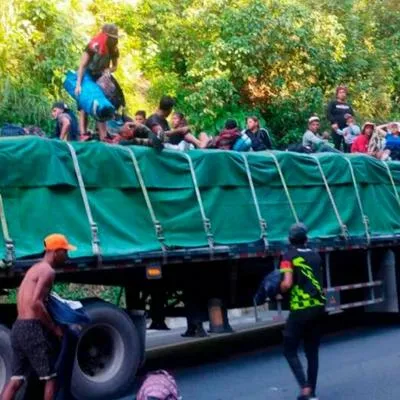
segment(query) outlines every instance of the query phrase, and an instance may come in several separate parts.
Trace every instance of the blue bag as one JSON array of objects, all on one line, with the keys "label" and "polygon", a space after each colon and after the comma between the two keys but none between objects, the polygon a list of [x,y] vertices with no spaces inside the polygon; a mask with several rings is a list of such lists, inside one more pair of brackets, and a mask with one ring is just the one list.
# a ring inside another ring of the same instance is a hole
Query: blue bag
[{"label": "blue bag", "polygon": [[63,301],[60,297],[52,293],[48,297],[47,305],[47,309],[49,313],[55,322],[60,325],[71,325],[75,324],[77,325],[90,323],[90,319],[82,306],[82,308],[74,309],[69,306],[67,302]]},{"label": "blue bag", "polygon": [[248,151],[249,151],[252,145],[252,141],[251,140],[247,134],[242,133],[242,134],[235,142],[231,150],[243,152]]},{"label": "blue bag", "polygon": [[88,73],[84,73],[81,85],[81,93],[77,98],[74,93],[77,81],[77,73],[70,71],[66,74],[66,79],[64,83],[64,87],[69,94],[77,101],[78,109],[81,109],[99,121],[105,121],[112,118],[115,112],[115,108],[108,99],[100,87],[92,78]]}]

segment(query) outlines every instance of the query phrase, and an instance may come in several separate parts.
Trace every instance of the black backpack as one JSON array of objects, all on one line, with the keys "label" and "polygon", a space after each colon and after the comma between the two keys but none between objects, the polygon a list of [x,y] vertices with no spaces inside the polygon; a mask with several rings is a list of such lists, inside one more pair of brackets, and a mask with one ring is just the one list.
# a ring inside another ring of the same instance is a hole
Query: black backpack
[{"label": "black backpack", "polygon": [[267,298],[274,300],[279,293],[280,295],[280,285],[282,281],[283,275],[281,271],[277,269],[271,272],[265,276],[258,289],[254,297],[254,300],[257,305],[263,304]]},{"label": "black backpack", "polygon": [[309,148],[304,146],[301,144],[291,144],[287,147],[287,151],[300,153],[304,153],[308,154],[312,153],[312,149]]}]

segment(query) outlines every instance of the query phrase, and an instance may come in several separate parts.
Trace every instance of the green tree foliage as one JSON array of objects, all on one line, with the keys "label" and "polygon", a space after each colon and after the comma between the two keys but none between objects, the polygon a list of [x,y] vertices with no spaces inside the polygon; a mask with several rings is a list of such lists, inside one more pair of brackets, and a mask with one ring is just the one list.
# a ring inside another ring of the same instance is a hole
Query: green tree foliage
[{"label": "green tree foliage", "polygon": [[61,95],[62,82],[66,70],[72,67],[76,61],[80,39],[76,32],[70,7],[71,1],[58,1],[56,6],[55,1],[45,0],[34,1],[24,0],[14,0],[10,2],[5,2],[0,11],[2,22],[0,26],[0,56],[2,60],[0,64],[0,88],[1,92],[0,113],[0,120],[28,124],[40,124],[47,128],[49,127],[48,119],[51,102]]},{"label": "green tree foliage", "polygon": [[395,0],[165,0],[57,0],[13,0],[0,9],[0,56],[4,62],[0,64],[0,122],[9,121],[47,125],[49,105],[55,99],[66,95],[61,90],[63,76],[68,69],[77,67],[82,49],[89,38],[105,22],[117,22],[123,33],[120,43],[121,58],[117,76],[125,91],[130,111],[140,108],[153,109],[162,94],[176,95],[179,107],[197,128],[215,132],[227,116],[234,116],[242,122],[249,113],[261,115],[282,144],[295,140],[304,129],[305,120],[314,113],[324,116],[326,102],[332,97],[337,84],[346,84],[350,90],[352,102],[360,120],[368,118],[378,121],[397,117],[400,85],[399,49],[400,3]]}]

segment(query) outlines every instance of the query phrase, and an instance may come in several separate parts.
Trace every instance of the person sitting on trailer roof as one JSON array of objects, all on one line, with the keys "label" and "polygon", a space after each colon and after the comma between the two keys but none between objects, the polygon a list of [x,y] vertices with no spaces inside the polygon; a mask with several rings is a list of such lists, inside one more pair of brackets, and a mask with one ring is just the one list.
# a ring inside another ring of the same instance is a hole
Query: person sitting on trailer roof
[{"label": "person sitting on trailer roof", "polygon": [[163,145],[160,139],[154,134],[144,125],[137,124],[132,121],[130,122],[126,122],[120,129],[117,135],[115,135],[113,139],[108,142],[113,144],[130,145],[139,145],[144,146],[153,147],[159,150],[163,149]]},{"label": "person sitting on trailer roof", "polygon": [[272,150],[272,142],[270,136],[268,132],[265,128],[260,127],[259,119],[255,116],[248,116],[247,119],[247,128],[242,132],[245,134],[251,139],[251,147],[253,151],[257,151]]},{"label": "person sitting on trailer roof", "polygon": [[147,116],[145,111],[143,110],[138,110],[135,114],[135,122],[138,124],[145,125],[146,123],[146,116]]},{"label": "person sitting on trailer roof", "polygon": [[345,114],[344,118],[345,118],[347,126],[343,129],[339,129],[338,124],[332,124],[332,128],[337,135],[343,136],[344,140],[343,146],[346,153],[349,153],[351,150],[351,146],[355,139],[361,132],[360,128],[355,122],[354,116],[350,114]]},{"label": "person sitting on trailer roof", "polygon": [[200,133],[199,138],[202,145],[205,148],[215,149],[232,150],[236,142],[241,138],[242,134],[239,128],[236,120],[232,119],[228,119],[225,123],[224,129],[220,133],[219,135],[213,138],[209,136],[204,132]]},{"label": "person sitting on trailer roof", "polygon": [[[176,146],[170,143],[166,143],[166,147],[168,148],[180,150],[189,150],[195,148],[203,148],[205,143],[198,139],[191,133],[191,129],[183,113],[179,112],[173,112],[171,123],[172,127],[171,131],[166,131],[165,133],[167,137],[171,132],[175,132],[175,135],[181,135],[181,140]],[[177,132],[182,132],[180,134]]]},{"label": "person sitting on trailer roof", "polygon": [[382,136],[377,132],[375,132],[375,124],[371,122],[366,122],[364,125],[360,135],[355,139],[352,145],[351,152],[354,153],[359,153],[368,154],[374,157],[382,160],[386,160],[389,158],[390,152],[389,150],[384,150],[384,145]]},{"label": "person sitting on trailer roof", "polygon": [[325,132],[322,136],[319,132],[320,128],[320,120],[318,116],[311,116],[308,121],[308,128],[303,136],[302,142],[302,146],[314,152],[339,152],[339,151],[330,146],[328,143],[329,134]]},{"label": "person sitting on trailer roof", "polygon": [[[388,130],[385,139],[386,140],[385,147],[386,150],[390,150],[391,153],[390,156],[392,160],[400,160],[400,134],[399,127],[398,123],[394,122],[387,124],[388,128]],[[378,127],[377,129],[378,129],[382,127]]]},{"label": "person sitting on trailer roof", "polygon": [[65,141],[75,141],[79,139],[79,134],[78,123],[77,119],[75,115],[68,107],[63,101],[58,101],[53,104],[51,113],[54,120],[56,120],[56,124],[54,136],[56,138]]}]

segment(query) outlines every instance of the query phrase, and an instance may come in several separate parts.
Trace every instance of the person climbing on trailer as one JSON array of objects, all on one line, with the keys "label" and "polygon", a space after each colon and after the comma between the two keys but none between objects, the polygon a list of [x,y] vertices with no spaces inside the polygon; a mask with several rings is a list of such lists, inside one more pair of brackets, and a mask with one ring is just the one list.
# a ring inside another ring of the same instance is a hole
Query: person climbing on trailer
[{"label": "person climbing on trailer", "polygon": [[53,321],[46,307],[46,303],[55,279],[55,269],[63,266],[68,256],[68,251],[77,249],[69,243],[66,237],[60,234],[53,234],[46,237],[44,241],[45,253],[43,259],[28,270],[19,288],[17,298],[17,308],[18,316],[12,328],[11,335],[11,342],[13,353],[12,375],[1,396],[1,400],[13,400],[32,369],[41,381],[45,381],[44,400],[50,400],[54,399],[57,387],[57,376],[55,364],[58,355],[60,340],[63,335],[62,328]]},{"label": "person climbing on trailer", "polygon": [[[75,95],[78,99],[82,90],[81,84],[85,74],[89,76],[94,82],[98,81],[104,74],[109,75],[117,70],[119,54],[118,45],[118,29],[116,25],[112,24],[105,24],[102,28],[101,32],[92,39],[86,47],[81,59],[78,71],[75,91]],[[81,135],[87,134],[88,117],[85,111],[80,109],[80,129]],[[98,120],[97,125],[100,140],[104,140],[107,134],[106,123]]]},{"label": "person climbing on trailer", "polygon": [[[301,389],[301,393],[297,400],[307,400],[316,399],[316,390],[319,360],[319,348],[321,332],[321,320],[325,313],[325,299],[323,289],[321,259],[318,253],[306,247],[307,243],[307,227],[303,224],[299,223],[292,226],[289,233],[289,240],[291,247],[284,255],[279,269],[284,275],[280,286],[283,293],[289,293],[290,299],[290,313],[284,329],[284,354],[295,377]],[[298,349],[301,341],[303,342],[308,365],[307,378],[298,355]]]},{"label": "person climbing on trailer", "polygon": [[78,123],[77,119],[75,115],[63,101],[58,101],[53,104],[51,113],[54,120],[56,120],[56,125],[54,135],[55,138],[65,141],[75,141],[79,139],[79,134]]}]

